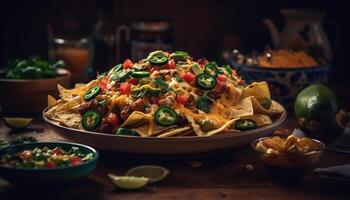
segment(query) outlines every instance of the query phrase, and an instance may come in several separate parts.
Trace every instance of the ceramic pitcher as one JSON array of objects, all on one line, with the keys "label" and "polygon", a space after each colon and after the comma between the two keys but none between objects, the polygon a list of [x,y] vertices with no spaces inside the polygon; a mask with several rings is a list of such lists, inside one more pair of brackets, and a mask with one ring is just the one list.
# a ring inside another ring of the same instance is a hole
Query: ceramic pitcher
[{"label": "ceramic pitcher", "polygon": [[285,25],[282,31],[283,32],[279,32],[272,20],[268,19],[264,19],[263,23],[267,25],[271,33],[272,40],[274,48],[291,48],[297,50],[307,50],[311,51],[319,56],[323,57],[327,59],[331,59],[332,52],[330,46],[329,41],[323,29],[323,19],[326,13],[321,11],[313,10],[297,10],[285,9],[280,11],[285,20]]}]

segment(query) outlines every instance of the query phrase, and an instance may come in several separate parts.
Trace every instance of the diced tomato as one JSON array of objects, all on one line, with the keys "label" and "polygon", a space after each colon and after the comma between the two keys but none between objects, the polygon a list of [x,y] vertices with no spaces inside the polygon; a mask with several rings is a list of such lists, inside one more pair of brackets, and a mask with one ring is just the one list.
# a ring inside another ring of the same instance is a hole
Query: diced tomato
[{"label": "diced tomato", "polygon": [[107,89],[108,81],[109,83],[109,78],[107,77],[105,77],[101,79],[99,84],[101,88],[103,91]]},{"label": "diced tomato", "polygon": [[54,154],[58,155],[62,155],[63,153],[62,149],[58,147],[56,147],[53,151]]},{"label": "diced tomato", "polygon": [[154,67],[153,66],[150,70],[150,74],[152,74],[155,70],[156,72],[156,68]]},{"label": "diced tomato", "polygon": [[225,82],[226,80],[226,76],[223,74],[218,74],[217,79],[218,81]]},{"label": "diced tomato", "polygon": [[218,80],[217,79],[217,83],[216,87],[218,91],[224,86],[225,86],[226,83],[222,81]]},{"label": "diced tomato", "polygon": [[26,160],[30,158],[31,158],[32,154],[31,151],[27,150],[25,150],[21,152],[19,156],[22,160]]},{"label": "diced tomato", "polygon": [[176,64],[174,60],[172,59],[170,60],[169,61],[167,65],[167,68],[170,69],[175,69],[176,68]]},{"label": "diced tomato", "polygon": [[186,105],[188,100],[188,97],[185,95],[179,95],[176,97],[177,103],[184,105]]},{"label": "diced tomato", "polygon": [[119,120],[117,114],[111,112],[111,114],[110,112],[107,118],[107,121],[115,127],[119,126]]},{"label": "diced tomato", "polygon": [[56,167],[56,163],[52,161],[48,161],[46,167],[49,168],[55,168]]},{"label": "diced tomato", "polygon": [[196,79],[195,75],[190,72],[185,73],[181,74],[181,78],[185,80],[186,82],[191,83]]},{"label": "diced tomato", "polygon": [[126,69],[131,68],[134,64],[130,59],[126,59],[123,64],[123,68]]},{"label": "diced tomato", "polygon": [[165,51],[163,52],[166,57],[169,57],[170,55],[170,53]]},{"label": "diced tomato", "polygon": [[203,66],[209,63],[205,58],[202,58],[198,60],[198,64],[202,66]]},{"label": "diced tomato", "polygon": [[137,85],[139,81],[139,79],[137,78],[131,78],[128,80],[128,84],[129,83],[133,85]]},{"label": "diced tomato", "polygon": [[119,89],[120,89],[120,93],[123,94],[129,94],[131,91],[131,84],[130,84],[127,82],[123,82],[122,84],[121,82]]},{"label": "diced tomato", "polygon": [[156,104],[159,105],[159,98],[154,96],[152,96],[151,95],[150,100],[152,104]]},{"label": "diced tomato", "polygon": [[70,162],[71,166],[75,166],[81,164],[83,162],[81,158],[76,156],[74,158],[73,156],[70,160]]}]

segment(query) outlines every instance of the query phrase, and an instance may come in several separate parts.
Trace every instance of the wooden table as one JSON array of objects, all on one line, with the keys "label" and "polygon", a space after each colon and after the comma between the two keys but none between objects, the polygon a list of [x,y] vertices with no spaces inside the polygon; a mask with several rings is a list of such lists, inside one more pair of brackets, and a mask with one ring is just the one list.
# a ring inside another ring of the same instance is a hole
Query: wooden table
[{"label": "wooden table", "polygon": [[[284,184],[272,181],[257,158],[256,153],[248,146],[230,150],[225,152],[207,157],[195,158],[190,158],[178,160],[166,160],[131,157],[125,154],[119,154],[108,152],[101,152],[101,156],[96,169],[91,175],[86,178],[72,184],[63,186],[48,186],[43,189],[30,186],[24,187],[20,187],[12,186],[4,180],[0,179],[0,200],[11,199],[88,199],[192,199],[237,199],[241,200],[246,199],[285,199],[289,200],[294,199],[302,200],[307,199],[317,200],[330,199],[334,200],[339,199],[350,199],[350,188],[348,184],[344,183],[326,181],[319,178],[311,172],[306,177],[304,182],[289,184]],[[114,173],[122,175],[130,168],[141,164],[155,164],[163,166],[167,168],[171,171],[170,175],[163,181],[150,185],[143,189],[135,191],[126,191],[115,189],[106,176],[107,173]],[[350,154],[342,154],[329,151],[325,151],[316,167],[324,167],[341,164],[350,163]],[[45,127],[40,119],[34,121],[30,127],[33,129],[23,134],[34,134],[40,140],[63,140],[53,132]],[[2,124],[0,124],[0,136],[5,137],[11,137],[11,132]],[[295,127],[295,123],[293,119],[289,118],[280,129]],[[254,169],[249,171],[246,167],[247,164],[252,165]]]}]

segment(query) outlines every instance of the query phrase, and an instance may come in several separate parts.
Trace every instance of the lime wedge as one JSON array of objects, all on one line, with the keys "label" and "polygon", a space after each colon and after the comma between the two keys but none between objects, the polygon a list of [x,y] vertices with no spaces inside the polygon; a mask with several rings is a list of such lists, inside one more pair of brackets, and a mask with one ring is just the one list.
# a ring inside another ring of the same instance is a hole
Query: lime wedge
[{"label": "lime wedge", "polygon": [[147,184],[149,179],[145,177],[124,176],[117,176],[113,174],[108,174],[109,179],[111,180],[113,184],[120,188],[127,189],[138,189],[143,187]]},{"label": "lime wedge", "polygon": [[138,166],[131,169],[127,171],[126,176],[144,177],[149,178],[149,183],[152,183],[160,181],[166,177],[170,172],[169,170],[163,167],[155,165],[141,165],[143,166]]},{"label": "lime wedge", "polygon": [[28,127],[28,126],[33,119],[31,118],[21,118],[17,117],[13,118],[8,117],[4,117],[3,119],[6,126],[7,125],[9,128],[14,129],[23,129],[27,127]]}]

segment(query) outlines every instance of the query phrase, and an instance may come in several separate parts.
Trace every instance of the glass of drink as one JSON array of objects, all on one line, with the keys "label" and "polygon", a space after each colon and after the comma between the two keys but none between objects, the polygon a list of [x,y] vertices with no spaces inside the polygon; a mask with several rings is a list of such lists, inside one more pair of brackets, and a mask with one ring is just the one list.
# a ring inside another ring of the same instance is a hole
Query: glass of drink
[{"label": "glass of drink", "polygon": [[49,57],[51,61],[62,60],[66,63],[67,69],[71,71],[72,75],[72,82],[75,83],[80,82],[84,82],[88,81],[88,71],[89,71],[93,53],[92,50],[92,46],[91,42],[89,38],[83,38],[71,39],[54,37],[50,42],[49,51]]}]

